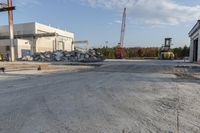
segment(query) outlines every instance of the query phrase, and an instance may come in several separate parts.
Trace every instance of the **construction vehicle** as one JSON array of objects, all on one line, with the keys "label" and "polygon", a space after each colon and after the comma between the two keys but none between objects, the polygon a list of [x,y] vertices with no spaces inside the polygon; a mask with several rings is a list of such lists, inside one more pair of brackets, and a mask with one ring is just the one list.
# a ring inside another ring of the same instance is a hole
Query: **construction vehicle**
[{"label": "construction vehicle", "polygon": [[174,58],[174,54],[171,49],[172,42],[172,38],[165,38],[165,43],[164,44],[160,49],[160,59],[163,60],[173,60]]},{"label": "construction vehicle", "polygon": [[123,59],[125,55],[124,46],[124,38],[125,34],[126,22],[126,8],[124,8],[124,10],[122,20],[121,30],[120,41],[118,44],[117,48],[116,49],[116,58],[119,59]]}]

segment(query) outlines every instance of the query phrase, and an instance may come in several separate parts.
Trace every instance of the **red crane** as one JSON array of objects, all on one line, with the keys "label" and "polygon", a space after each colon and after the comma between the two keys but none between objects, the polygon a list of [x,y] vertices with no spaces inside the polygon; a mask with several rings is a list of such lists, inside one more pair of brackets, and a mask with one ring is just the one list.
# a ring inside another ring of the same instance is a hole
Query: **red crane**
[{"label": "red crane", "polygon": [[125,54],[124,49],[124,39],[125,35],[126,21],[126,8],[124,8],[124,10],[122,20],[121,30],[120,41],[118,44],[118,46],[116,50],[116,55],[117,59],[123,59]]}]

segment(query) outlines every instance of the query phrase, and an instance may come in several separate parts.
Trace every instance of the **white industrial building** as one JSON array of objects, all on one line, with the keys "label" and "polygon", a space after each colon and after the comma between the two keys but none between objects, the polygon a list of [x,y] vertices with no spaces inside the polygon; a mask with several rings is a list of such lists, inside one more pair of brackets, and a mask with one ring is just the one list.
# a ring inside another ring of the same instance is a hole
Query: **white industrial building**
[{"label": "white industrial building", "polygon": [[200,64],[200,20],[198,20],[194,27],[192,29],[189,33],[190,41],[191,39],[190,46],[190,62],[195,62],[199,64]]},{"label": "white industrial building", "polygon": [[[35,22],[30,22],[32,23],[15,24],[14,27],[14,33],[15,37],[14,41],[15,53],[15,59],[38,52],[53,51],[60,50],[73,51],[74,49],[73,41],[74,39],[74,34],[72,33],[61,30],[60,29],[49,26]],[[4,56],[9,56],[10,52],[9,28],[8,26],[7,26],[0,26],[0,53]]]}]

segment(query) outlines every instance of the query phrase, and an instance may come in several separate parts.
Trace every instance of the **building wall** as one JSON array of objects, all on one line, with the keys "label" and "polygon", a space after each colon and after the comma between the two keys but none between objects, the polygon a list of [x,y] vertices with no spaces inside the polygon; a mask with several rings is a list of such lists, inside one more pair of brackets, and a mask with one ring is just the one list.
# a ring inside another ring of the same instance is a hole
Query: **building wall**
[{"label": "building wall", "polygon": [[[15,42],[15,53],[17,53],[16,58],[21,58],[21,52],[19,52],[23,49],[31,49],[32,52],[43,52],[47,51],[64,50],[70,51],[74,50],[74,46],[72,42],[73,42],[74,38],[74,34],[69,32],[68,32],[55,28],[45,25],[38,23],[33,22],[31,23],[15,24],[14,27],[14,31],[15,35],[31,34],[50,33],[54,33],[58,34],[57,36],[53,37],[43,37],[37,38],[29,37],[18,39]],[[0,26],[0,36],[9,36],[9,27],[7,26]],[[10,44],[9,40],[0,40],[0,50],[2,50],[5,54],[5,47],[10,45]],[[27,44],[27,41],[29,45],[24,45]]]},{"label": "building wall", "polygon": [[73,45],[71,40],[67,40],[67,38],[53,37],[44,37],[42,38],[38,38],[36,41],[36,51],[34,52],[40,52],[51,51],[62,50],[69,51],[73,51],[74,49],[74,45]]},{"label": "building wall", "polygon": [[199,35],[198,48],[198,56],[197,63],[200,64],[200,33]]},{"label": "building wall", "polygon": [[[35,23],[36,31],[37,34],[42,33],[57,33],[58,35],[59,36],[52,37],[48,37],[38,38],[36,41],[36,52],[41,52],[45,51],[46,48],[47,50],[47,51],[64,50],[70,51],[74,50],[74,45],[72,43],[74,39],[74,34],[69,32],[64,31],[59,29],[44,25],[43,24]],[[61,46],[62,45],[64,46]]]},{"label": "building wall", "polygon": [[42,38],[38,38],[36,41],[36,52],[41,52],[50,51],[54,51],[54,47],[53,46],[54,42],[54,38],[52,37],[44,37]]},{"label": "building wall", "polygon": [[51,32],[49,33],[55,32],[59,34],[61,36],[65,37],[74,38],[74,34],[69,32],[67,32],[63,30],[62,30],[52,27],[42,24],[38,23],[35,23],[36,33],[46,33]]},{"label": "building wall", "polygon": [[191,42],[190,40],[190,62],[193,62],[194,52],[194,46],[193,48],[194,44],[194,40],[198,39],[198,51],[197,49],[198,53],[197,58],[197,62],[200,63],[200,30],[199,30],[194,34],[190,37]]},{"label": "building wall", "polygon": [[[22,56],[22,50],[27,50],[31,51],[31,44],[29,40],[17,39],[14,40],[14,45],[15,51],[14,49],[15,59],[23,57]],[[9,47],[10,49],[10,40],[8,39],[4,39],[6,40],[1,40],[0,43],[0,53],[4,56],[8,56],[6,55],[10,54]]]},{"label": "building wall", "polygon": [[[30,34],[34,34],[35,32],[35,23],[33,22],[34,23],[29,23],[19,24],[15,24],[14,27],[14,33],[15,35]],[[7,35],[8,37],[9,33],[9,28],[6,24],[5,26],[0,26],[0,36]]]},{"label": "building wall", "polygon": [[[21,58],[22,56],[22,52],[25,51],[31,51],[31,44],[29,40],[17,39],[15,41],[15,47],[16,45],[15,52],[15,57],[17,58]],[[31,55],[31,52],[30,53]]]},{"label": "building wall", "polygon": [[193,62],[193,39],[191,39],[190,42],[190,57],[189,58],[190,62]]},{"label": "building wall", "polygon": [[8,50],[8,48],[10,45],[10,40],[6,39],[2,40],[0,40],[0,55],[1,53],[4,57],[7,56],[9,48]]}]

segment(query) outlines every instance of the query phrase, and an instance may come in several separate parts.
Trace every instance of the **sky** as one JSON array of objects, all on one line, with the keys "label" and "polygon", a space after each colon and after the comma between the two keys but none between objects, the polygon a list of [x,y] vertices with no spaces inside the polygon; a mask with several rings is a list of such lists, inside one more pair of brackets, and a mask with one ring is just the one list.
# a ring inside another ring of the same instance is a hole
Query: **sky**
[{"label": "sky", "polygon": [[[125,6],[127,9],[127,18],[125,38],[125,47],[158,47],[162,45],[165,37],[173,37],[173,47],[181,47],[185,45],[189,46],[190,40],[188,36],[188,33],[200,17],[200,0],[47,0],[13,0],[13,4],[17,7],[14,13],[14,23],[38,22],[72,32],[75,34],[75,40],[89,40],[91,47],[101,47],[106,45],[110,47],[116,46],[119,42],[123,9]],[[0,13],[0,25],[4,25],[8,23],[7,13]],[[0,2],[6,2],[6,0],[0,0]]]}]

